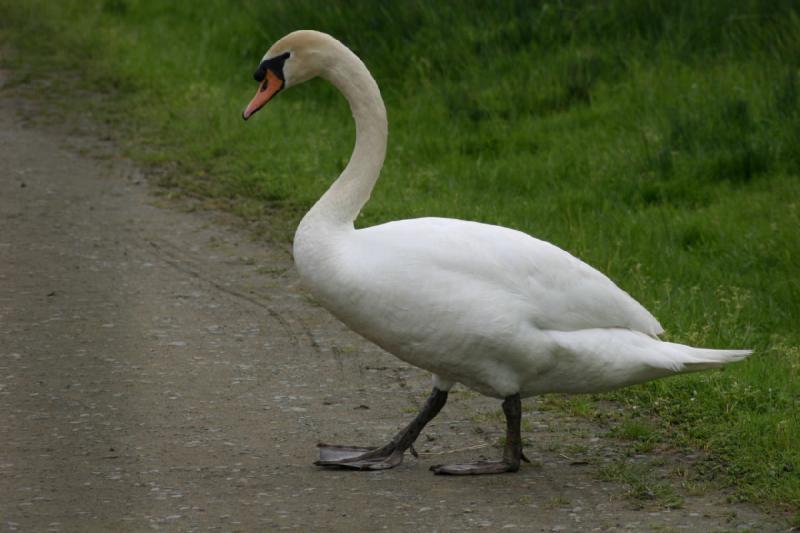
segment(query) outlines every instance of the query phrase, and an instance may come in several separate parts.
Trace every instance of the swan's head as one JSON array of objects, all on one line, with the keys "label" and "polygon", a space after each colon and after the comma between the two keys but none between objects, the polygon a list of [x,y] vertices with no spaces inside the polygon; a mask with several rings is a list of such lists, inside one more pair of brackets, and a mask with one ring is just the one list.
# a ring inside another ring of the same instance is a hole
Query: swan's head
[{"label": "swan's head", "polygon": [[320,32],[309,30],[299,30],[285,36],[276,42],[266,53],[254,74],[254,78],[259,82],[259,89],[241,116],[246,120],[260,109],[273,97],[283,89],[302,83],[319,75],[327,65],[331,50],[342,45],[332,37]]}]

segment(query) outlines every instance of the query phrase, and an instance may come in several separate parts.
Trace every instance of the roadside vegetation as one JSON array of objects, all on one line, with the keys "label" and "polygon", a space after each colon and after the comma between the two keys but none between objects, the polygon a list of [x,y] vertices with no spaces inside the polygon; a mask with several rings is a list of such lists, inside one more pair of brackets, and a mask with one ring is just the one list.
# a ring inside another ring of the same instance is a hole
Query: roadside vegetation
[{"label": "roadside vegetation", "polygon": [[[246,125],[239,115],[257,88],[251,75],[270,43],[295,28],[314,28],[336,35],[366,61],[384,93],[390,119],[390,145],[384,173],[358,224],[429,215],[473,219],[517,228],[561,246],[607,274],[660,318],[671,341],[718,348],[755,348],[752,358],[721,371],[658,381],[600,397],[624,403],[632,415],[616,436],[639,443],[646,451],[658,447],[701,447],[720,465],[715,475],[744,499],[796,511],[800,505],[800,9],[794,1],[660,0],[458,2],[452,5],[419,1],[388,2],[211,0],[196,2],[149,0],[0,0],[0,40],[15,53],[4,57],[20,85],[72,112],[89,112],[107,124],[130,155],[144,164],[165,165],[161,183],[178,192],[212,199],[248,217],[296,221],[345,165],[353,143],[353,128],[345,100],[323,81],[282,93]],[[560,402],[590,416],[595,397]]]}]

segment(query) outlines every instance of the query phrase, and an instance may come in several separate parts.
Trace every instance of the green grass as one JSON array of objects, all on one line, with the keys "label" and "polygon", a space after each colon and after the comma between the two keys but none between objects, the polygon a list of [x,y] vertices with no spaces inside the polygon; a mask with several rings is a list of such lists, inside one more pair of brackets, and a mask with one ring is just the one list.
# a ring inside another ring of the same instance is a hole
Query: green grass
[{"label": "green grass", "polygon": [[346,164],[354,132],[345,101],[320,81],[284,93],[246,125],[239,116],[256,87],[250,76],[269,44],[290,30],[308,26],[332,33],[354,49],[372,70],[386,98],[390,121],[389,153],[383,177],[358,224],[427,215],[474,219],[518,228],[559,245],[601,269],[655,313],[673,340],[711,347],[756,348],[753,358],[722,371],[655,382],[606,396],[658,416],[647,440],[702,447],[716,459],[741,498],[795,508],[800,506],[800,183],[800,12],[793,1],[629,0],[559,2],[460,2],[457,7],[418,1],[379,2],[212,0],[199,3],[149,0],[0,0],[0,37],[18,53],[5,61],[15,69],[19,86],[59,103],[66,112],[87,112],[105,122],[138,161],[161,165],[163,182],[183,192],[216,199],[246,216],[295,221]]},{"label": "green grass", "polygon": [[653,465],[616,461],[602,467],[598,472],[598,478],[603,481],[612,481],[622,484],[624,488],[624,496],[630,500],[637,508],[655,507],[671,509],[681,508],[683,504],[683,499],[668,481],[664,480],[657,472]]}]

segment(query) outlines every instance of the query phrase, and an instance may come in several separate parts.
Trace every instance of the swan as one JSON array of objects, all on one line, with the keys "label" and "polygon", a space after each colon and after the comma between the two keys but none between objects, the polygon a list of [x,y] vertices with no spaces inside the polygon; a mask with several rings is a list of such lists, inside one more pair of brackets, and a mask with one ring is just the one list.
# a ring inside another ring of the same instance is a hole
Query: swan
[{"label": "swan", "polygon": [[752,351],[702,349],[659,340],[663,327],[646,309],[603,274],[558,247],[513,229],[475,222],[441,218],[401,220],[356,230],[353,222],[368,199],[383,165],[388,135],[386,111],[377,84],[362,61],[342,43],[325,33],[303,29],[286,35],[269,48],[254,75],[260,87],[242,114],[246,121],[279,92],[319,76],[336,86],[349,102],[356,127],[355,148],[343,172],[298,224],[292,251],[302,282],[322,305],[353,330],[404,361],[433,373],[433,390],[418,415],[386,445],[376,448],[319,444],[319,466],[361,470],[376,470],[397,467],[426,424],[445,406],[449,390],[457,383],[502,401],[507,435],[501,460],[432,466],[433,473],[454,475],[516,472],[525,458],[520,434],[521,398],[550,393],[587,393],[604,391],[680,373],[704,370],[746,358]]}]

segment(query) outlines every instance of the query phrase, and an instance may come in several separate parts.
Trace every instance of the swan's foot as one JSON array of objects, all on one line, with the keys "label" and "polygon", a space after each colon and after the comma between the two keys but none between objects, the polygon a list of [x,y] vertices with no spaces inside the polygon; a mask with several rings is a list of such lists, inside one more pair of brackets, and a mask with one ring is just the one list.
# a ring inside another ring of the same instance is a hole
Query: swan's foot
[{"label": "swan's foot", "polygon": [[382,449],[347,446],[342,446],[318,444],[320,457],[314,464],[320,466],[356,470],[380,470],[392,468],[402,463],[404,451],[388,445]]},{"label": "swan's foot", "polygon": [[503,459],[499,461],[480,461],[469,463],[431,466],[430,470],[439,475],[474,475],[511,473],[519,470],[521,461],[530,462],[522,451],[521,430],[521,400],[518,393],[507,398],[503,403],[503,408],[507,421],[507,428],[506,443],[504,448]]},{"label": "swan's foot", "polygon": [[320,459],[316,462],[334,462],[351,459],[375,450],[378,448],[357,447],[349,446],[329,445],[322,443],[318,444]]},{"label": "swan's foot", "polygon": [[411,423],[402,430],[386,445],[381,448],[371,448],[318,444],[320,457],[314,464],[325,467],[358,470],[380,470],[392,468],[401,464],[406,450],[411,449],[412,455],[417,455],[412,445],[426,424],[436,416],[446,402],[448,393],[434,387],[433,391],[420,412]]},{"label": "swan's foot", "polygon": [[514,465],[503,461],[478,461],[473,463],[467,463],[444,465],[435,465],[430,467],[431,471],[438,475],[470,475],[497,474],[509,472],[516,472],[519,468],[519,464]]}]

